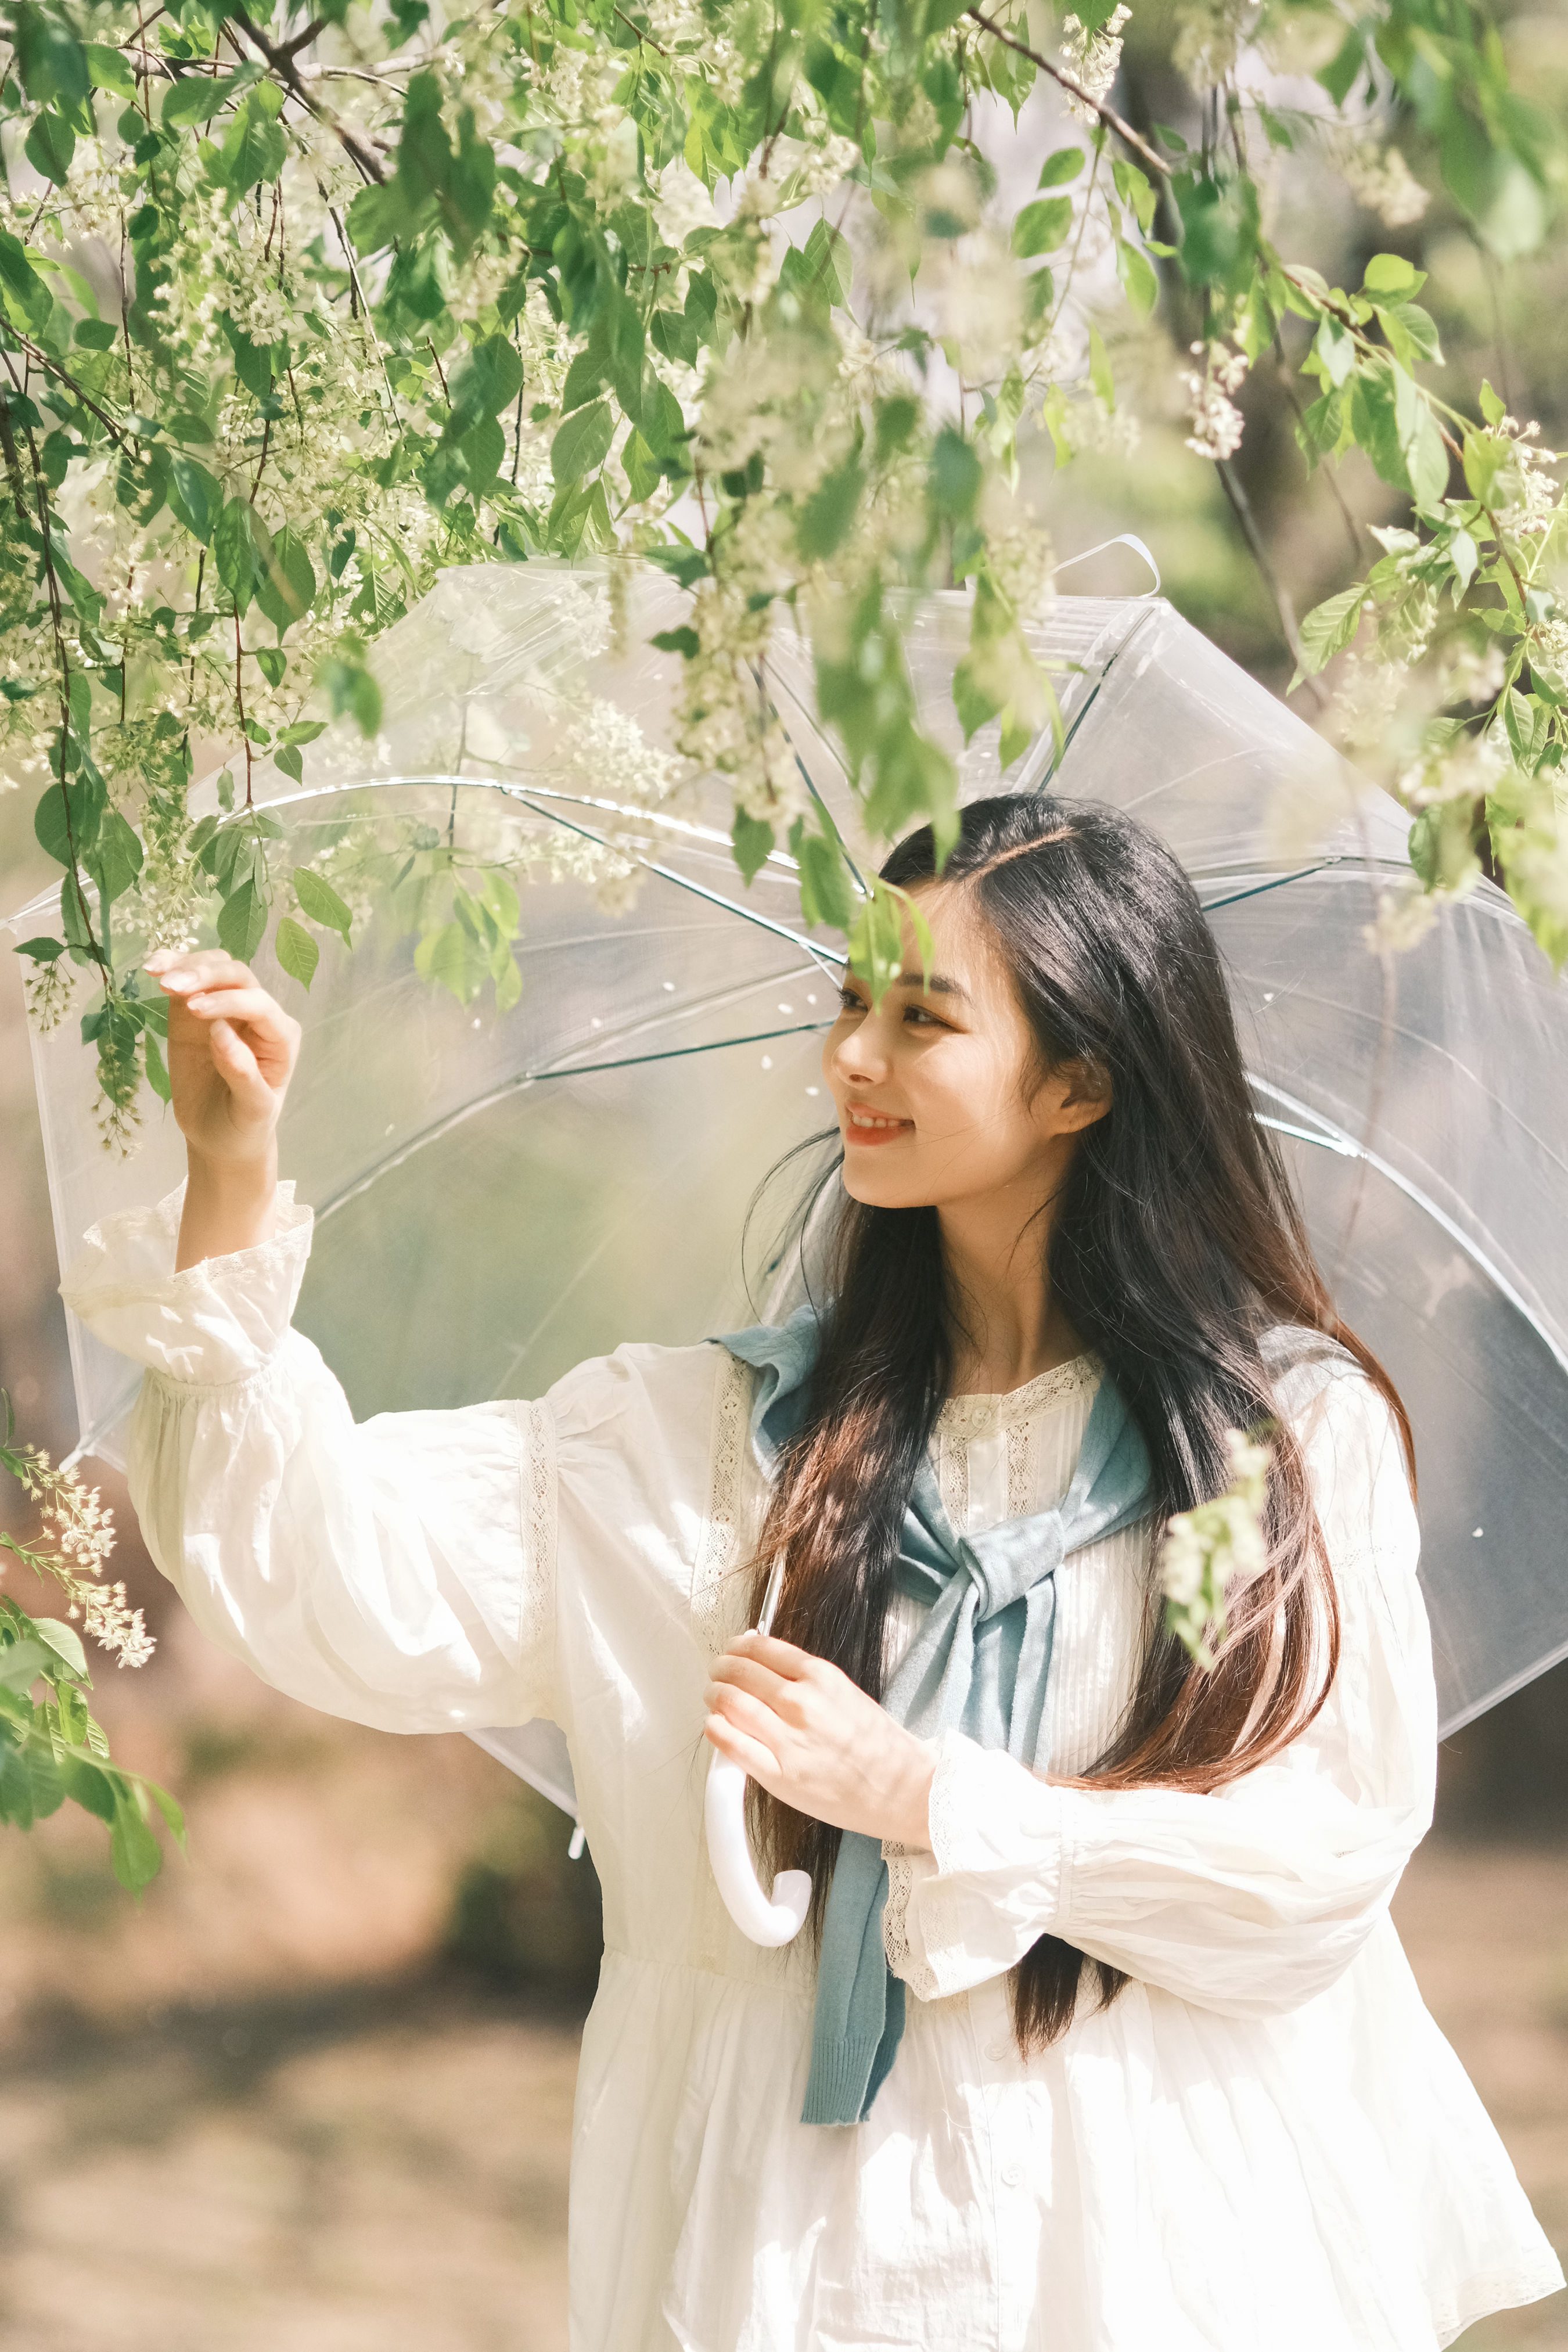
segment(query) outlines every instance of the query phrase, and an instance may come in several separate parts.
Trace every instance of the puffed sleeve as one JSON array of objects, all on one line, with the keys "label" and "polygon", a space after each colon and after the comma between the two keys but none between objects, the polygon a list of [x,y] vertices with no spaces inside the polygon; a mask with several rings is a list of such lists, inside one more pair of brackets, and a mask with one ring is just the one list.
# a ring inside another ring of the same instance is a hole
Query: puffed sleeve
[{"label": "puffed sleeve", "polygon": [[381,1415],[359,1424],[316,1347],[289,1323],[309,1254],[312,1217],[282,1185],[275,1236],[253,1248],[174,1271],[183,1187],[153,1209],[121,1213],[91,1230],[60,1287],[67,1305],[103,1340],[146,1367],[128,1439],[129,1487],[149,1549],[204,1632],[279,1688],[318,1709],[398,1733],[519,1725],[552,1711],[553,1566],[549,1514],[531,1506],[549,1489],[551,1427],[544,1407],[510,1403]]},{"label": "puffed sleeve", "polygon": [[1337,1368],[1294,1404],[1279,1399],[1302,1443],[1340,1601],[1342,1653],[1331,1693],[1313,1724],[1278,1757],[1211,1795],[1156,1788],[1098,1790],[1053,1785],[1006,1757],[951,1734],[941,1741],[931,1805],[931,1854],[902,1860],[893,1875],[899,1910],[888,1935],[893,1963],[919,1997],[952,1994],[1006,1971],[1044,1932],[1196,2005],[1238,2016],[1292,2009],[1337,1979],[1386,1910],[1403,1867],[1431,1821],[1436,1763],[1436,1704],[1427,1623],[1416,1576],[1418,1533],[1396,1430],[1384,1400],[1360,1372]]}]

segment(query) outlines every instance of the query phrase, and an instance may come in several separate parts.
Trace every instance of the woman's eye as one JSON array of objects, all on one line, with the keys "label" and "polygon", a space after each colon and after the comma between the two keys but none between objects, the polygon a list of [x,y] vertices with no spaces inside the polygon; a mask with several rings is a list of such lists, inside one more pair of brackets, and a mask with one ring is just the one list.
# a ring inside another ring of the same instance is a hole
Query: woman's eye
[{"label": "woman's eye", "polygon": [[838,992],[840,1011],[846,1013],[863,1013],[866,1009],[863,1002],[855,992],[847,988],[841,988]]},{"label": "woman's eye", "polygon": [[911,1005],[906,1009],[906,1020],[911,1022],[940,1028],[945,1025],[932,1016],[927,1008],[918,1005]]}]

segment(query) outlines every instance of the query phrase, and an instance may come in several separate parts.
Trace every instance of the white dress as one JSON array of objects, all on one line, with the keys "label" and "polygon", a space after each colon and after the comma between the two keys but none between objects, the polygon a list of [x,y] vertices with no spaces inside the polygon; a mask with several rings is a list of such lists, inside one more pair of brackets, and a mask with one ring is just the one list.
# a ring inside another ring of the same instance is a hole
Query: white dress
[{"label": "white dress", "polygon": [[[888,1954],[913,1993],[898,2059],[865,2124],[835,2129],[802,2126],[814,1974],[806,1950],[760,1951],[735,1931],[716,1897],[701,1842],[702,1694],[711,1655],[742,1624],[763,1490],[747,1443],[752,1374],[718,1347],[627,1347],[575,1369],[541,1402],[382,1416],[359,1426],[312,1343],[289,1328],[311,1225],[285,1186],[275,1239],[174,1275],[179,1196],[95,1228],[62,1288],[70,1307],[147,1370],[131,1442],[131,1488],[152,1553],[209,1636],[306,1704],[395,1732],[455,1731],[549,1717],[565,1730],[605,1905],[605,1958],[582,2050],[571,2188],[572,2345],[583,2352],[1432,2352],[1487,2311],[1550,2294],[1563,2279],[1472,2086],[1423,2006],[1387,1911],[1402,1867],[1430,1820],[1435,1706],[1413,1511],[1387,1411],[1360,1374],[1322,1365],[1292,1374],[1281,1402],[1304,1439],[1344,1612],[1343,1662],[1329,1706],[1288,1753],[1218,1794],[1064,1790],[954,1735],[940,1743],[930,1855],[890,1854]],[[953,1522],[973,1530],[1059,1500],[1075,1461],[1097,1375],[1085,1358],[1009,1395],[950,1402],[936,1435],[938,1476]],[[1133,1529],[1064,1563],[1049,1703],[1051,1769],[1074,1772],[1100,1750],[1129,1693],[1147,1607],[1147,1537]],[[1131,1972],[1125,1992],[1026,2064],[1011,2036],[1007,1970],[1047,1929]]]}]

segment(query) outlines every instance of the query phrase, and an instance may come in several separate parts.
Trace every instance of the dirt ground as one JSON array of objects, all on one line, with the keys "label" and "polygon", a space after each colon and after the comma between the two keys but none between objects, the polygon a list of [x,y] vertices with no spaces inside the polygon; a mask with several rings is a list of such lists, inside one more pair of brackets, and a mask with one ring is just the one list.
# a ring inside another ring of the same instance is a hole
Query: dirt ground
[{"label": "dirt ground", "polygon": [[[307,2011],[266,2004],[156,2014],[143,2031],[85,2036],[79,2024],[11,2050],[0,2105],[0,2352],[565,2352],[564,2192],[577,2027],[570,2013],[521,2015],[425,1981],[323,1995]],[[1562,1848],[1510,1849],[1432,1844],[1416,1858],[1396,1911],[1427,2000],[1469,2067],[1557,2243],[1568,2245],[1568,1854]],[[1471,2330],[1464,2352],[1568,2352],[1568,2294]]]}]

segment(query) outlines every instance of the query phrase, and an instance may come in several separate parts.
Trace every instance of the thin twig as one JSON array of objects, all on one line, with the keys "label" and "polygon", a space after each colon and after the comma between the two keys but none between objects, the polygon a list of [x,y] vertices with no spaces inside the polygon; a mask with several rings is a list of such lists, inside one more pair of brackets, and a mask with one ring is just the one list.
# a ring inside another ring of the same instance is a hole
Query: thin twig
[{"label": "thin twig", "polygon": [[[327,108],[312,99],[294,63],[295,55],[303,43],[302,36],[285,47],[277,46],[253,24],[243,9],[230,2],[229,18],[297,99],[315,119],[323,122],[335,135],[365,179],[384,185],[386,174],[380,162],[371,150]],[[307,32],[312,41],[324,27],[324,20],[315,20]]]},{"label": "thin twig", "polygon": [[1000,42],[1031,61],[1080,103],[1091,109],[1098,118],[1154,172],[1169,180],[1173,167],[1112,108],[1094,97],[1071,71],[1020,39],[985,16],[978,6],[970,5],[964,13]]},{"label": "thin twig", "polygon": [[1329,698],[1317,676],[1308,674],[1308,662],[1291,600],[1273,566],[1245,491],[1227,461],[1218,458],[1215,467],[1243,536],[1275,607],[1287,645],[1320,711],[1328,709]]}]

